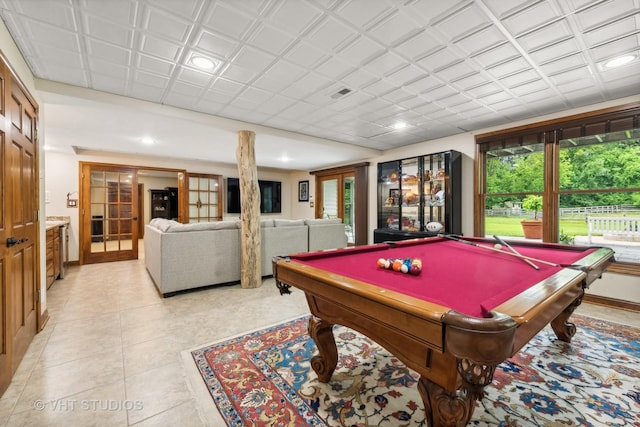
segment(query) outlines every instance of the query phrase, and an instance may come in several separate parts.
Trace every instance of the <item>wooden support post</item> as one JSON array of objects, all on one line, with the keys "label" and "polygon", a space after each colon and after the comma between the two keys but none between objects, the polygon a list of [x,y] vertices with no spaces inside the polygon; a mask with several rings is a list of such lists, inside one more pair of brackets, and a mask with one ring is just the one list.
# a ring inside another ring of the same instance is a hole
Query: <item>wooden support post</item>
[{"label": "wooden support post", "polygon": [[261,271],[261,239],[260,216],[260,192],[258,182],[255,155],[255,133],[251,131],[238,131],[238,145],[236,155],[238,163],[240,190],[241,222],[241,288],[256,288],[262,285]]}]

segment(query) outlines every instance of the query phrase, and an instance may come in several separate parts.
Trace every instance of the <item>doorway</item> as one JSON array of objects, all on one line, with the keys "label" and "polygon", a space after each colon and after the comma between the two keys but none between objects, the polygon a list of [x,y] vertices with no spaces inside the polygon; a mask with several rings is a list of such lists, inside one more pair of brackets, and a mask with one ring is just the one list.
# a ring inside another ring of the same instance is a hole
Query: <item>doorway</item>
[{"label": "doorway", "polygon": [[368,163],[366,163],[342,168],[312,172],[316,177],[316,199],[315,218],[341,218],[346,227],[348,245],[359,245],[367,243],[367,235],[368,223],[367,219],[368,191],[368,179],[367,175]]},{"label": "doorway", "polygon": [[81,187],[80,238],[81,242],[80,263],[85,264],[138,259],[138,198],[137,169],[123,166],[112,166],[81,162]]},{"label": "doorway", "polygon": [[355,178],[353,174],[348,173],[346,174],[341,174],[325,176],[319,178],[318,197],[318,212],[315,213],[317,218],[332,219],[341,218],[345,226],[347,237],[347,241],[349,245],[355,245],[354,227],[356,222],[354,215],[353,203],[356,196],[354,193]]},{"label": "doorway", "polygon": [[153,218],[151,192],[158,188],[176,192],[175,203],[171,210],[171,218],[183,223],[222,220],[222,177],[218,175],[188,173],[184,170],[130,165],[121,165],[79,162],[81,188],[80,195],[80,264],[84,264],[139,259],[140,240],[143,236],[145,223]]}]

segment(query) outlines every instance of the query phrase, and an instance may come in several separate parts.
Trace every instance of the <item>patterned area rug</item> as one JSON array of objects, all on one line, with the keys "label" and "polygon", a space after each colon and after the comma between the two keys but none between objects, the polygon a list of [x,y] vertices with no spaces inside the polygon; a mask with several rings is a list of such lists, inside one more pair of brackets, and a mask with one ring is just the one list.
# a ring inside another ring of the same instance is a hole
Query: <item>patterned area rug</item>
[{"label": "patterned area rug", "polygon": [[[316,349],[312,339],[306,334],[307,317],[298,319],[216,343],[188,352],[200,375],[199,382],[203,395],[206,388],[211,412],[217,406],[222,420],[229,426],[426,426],[422,402],[417,389],[418,375],[381,347],[364,336],[349,329],[337,326],[334,332],[339,353],[338,368],[328,384],[318,382],[309,362]],[[640,329],[575,315],[571,318],[579,328],[570,345],[557,340],[548,326],[515,356],[499,366],[484,398],[478,403],[470,425],[485,426],[640,426]]]}]

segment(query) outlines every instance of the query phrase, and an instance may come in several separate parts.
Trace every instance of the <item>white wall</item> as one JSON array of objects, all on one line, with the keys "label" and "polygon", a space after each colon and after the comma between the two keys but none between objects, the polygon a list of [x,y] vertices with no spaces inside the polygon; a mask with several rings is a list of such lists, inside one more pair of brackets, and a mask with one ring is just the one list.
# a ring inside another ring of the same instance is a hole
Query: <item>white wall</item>
[{"label": "white wall", "polygon": [[[294,219],[298,218],[301,219],[314,218],[315,194],[315,177],[306,172],[292,172],[290,175],[290,184],[291,190],[289,195],[291,204],[291,218]],[[301,181],[309,181],[309,201],[305,202],[298,202],[298,183]]]},{"label": "white wall", "polygon": [[590,287],[587,292],[589,294],[625,301],[629,301],[640,304],[640,277],[634,276],[609,273],[604,273],[601,279],[594,282]]}]

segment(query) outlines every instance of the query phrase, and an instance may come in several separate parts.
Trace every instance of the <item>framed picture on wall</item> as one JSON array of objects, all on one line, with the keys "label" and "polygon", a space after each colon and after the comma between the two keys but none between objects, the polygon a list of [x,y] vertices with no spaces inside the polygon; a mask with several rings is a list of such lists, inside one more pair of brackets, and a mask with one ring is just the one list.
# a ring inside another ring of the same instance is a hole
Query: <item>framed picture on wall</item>
[{"label": "framed picture on wall", "polygon": [[304,202],[309,201],[309,181],[299,181],[298,186],[298,201],[300,202]]}]

